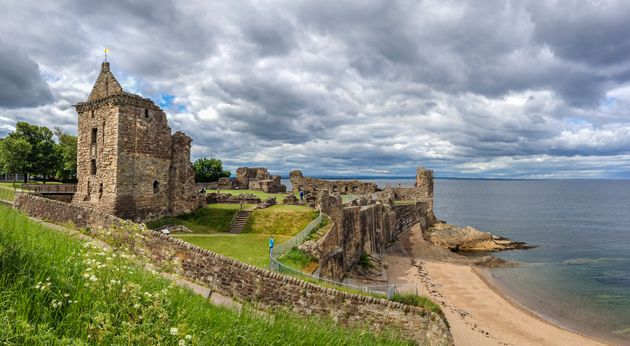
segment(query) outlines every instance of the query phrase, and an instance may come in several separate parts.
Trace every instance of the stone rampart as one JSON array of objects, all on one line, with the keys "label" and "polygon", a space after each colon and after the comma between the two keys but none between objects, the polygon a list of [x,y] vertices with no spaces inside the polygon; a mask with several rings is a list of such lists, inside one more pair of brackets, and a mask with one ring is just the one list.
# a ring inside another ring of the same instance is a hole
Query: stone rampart
[{"label": "stone rampart", "polygon": [[223,256],[156,232],[151,232],[158,240],[154,245],[153,253],[172,253],[174,249],[182,263],[183,275],[206,285],[216,292],[243,302],[252,302],[262,308],[272,309],[277,308],[290,308],[301,315],[320,315],[330,317],[341,325],[366,326],[375,331],[379,331],[389,328],[396,330],[403,336],[423,345],[453,345],[452,337],[448,328],[443,319],[438,315],[425,309],[376,298],[353,294],[319,286],[291,277],[261,269]]},{"label": "stone rampart", "polygon": [[14,208],[32,217],[51,222],[61,224],[71,222],[78,228],[89,227],[94,229],[110,227],[115,224],[120,224],[125,222],[124,220],[96,209],[85,206],[67,203],[38,196],[22,192],[18,192],[15,197]]},{"label": "stone rampart", "polygon": [[336,181],[312,178],[303,176],[302,172],[298,170],[290,171],[290,179],[294,192],[301,190],[308,193],[314,193],[324,191],[326,191],[331,194],[335,193],[346,194],[368,194],[376,192],[378,189],[376,183],[363,182],[356,180],[349,181],[341,180]]}]

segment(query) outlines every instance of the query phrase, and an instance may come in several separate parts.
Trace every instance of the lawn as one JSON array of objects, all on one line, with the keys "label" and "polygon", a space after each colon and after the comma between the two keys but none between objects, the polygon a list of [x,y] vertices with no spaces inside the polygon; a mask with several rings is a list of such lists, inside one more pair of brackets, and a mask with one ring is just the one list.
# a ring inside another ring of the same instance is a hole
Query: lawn
[{"label": "lawn", "polygon": [[[254,195],[264,201],[265,200],[271,197],[276,197],[277,203],[281,203],[284,198],[290,194],[288,193],[280,193],[276,194],[253,190],[220,190],[220,193],[225,194],[231,194],[235,196],[242,194],[250,194]],[[217,191],[212,190],[208,190],[209,193]],[[296,193],[296,197],[300,198],[299,197],[299,193]]]},{"label": "lawn", "polygon": [[318,212],[310,207],[289,205],[275,205],[269,208],[255,210],[252,214],[243,232],[282,235],[295,235],[301,231],[314,219],[318,216]]},{"label": "lawn", "polygon": [[[261,268],[269,268],[269,251],[268,244],[270,236],[266,234],[241,233],[237,234],[192,235],[177,234],[175,237],[198,246],[221,254]],[[274,235],[274,241],[279,244],[291,238],[290,236]]]},{"label": "lawn", "polygon": [[8,201],[13,201],[15,197],[15,192],[12,183],[0,183],[0,199]]},{"label": "lawn", "polygon": [[[183,225],[196,233],[208,233],[225,232],[229,231],[231,221],[234,215],[240,208],[240,204],[210,204],[205,207],[197,210],[192,213],[176,217],[168,217],[146,223],[148,228],[154,229],[164,225],[173,224]],[[253,205],[244,204],[242,208],[251,208]]]},{"label": "lawn", "polygon": [[[303,206],[294,206],[276,205],[269,208],[254,210],[242,234],[226,234],[218,232],[227,232],[234,214],[241,206],[237,204],[211,204],[206,207],[187,215],[173,218],[165,218],[147,223],[148,227],[153,229],[168,224],[181,224],[192,230],[195,234],[180,234],[174,235],[183,240],[218,253],[225,255],[262,268],[267,268],[269,265],[268,250],[269,237],[274,236],[276,244],[282,243],[301,231],[317,216],[318,212],[311,208]],[[253,205],[244,205],[245,209]]]},{"label": "lawn", "polygon": [[365,329],[349,329],[337,326],[331,320],[319,318],[304,318],[291,313],[257,314],[247,307],[239,312],[211,305],[203,298],[186,289],[180,288],[156,274],[145,270],[142,263],[133,261],[128,254],[119,250],[104,250],[88,243],[84,243],[39,224],[9,208],[0,206],[0,305],[0,345],[46,344],[85,345],[159,344],[171,345],[251,345],[286,344],[339,345],[410,344],[385,335],[377,336]]}]

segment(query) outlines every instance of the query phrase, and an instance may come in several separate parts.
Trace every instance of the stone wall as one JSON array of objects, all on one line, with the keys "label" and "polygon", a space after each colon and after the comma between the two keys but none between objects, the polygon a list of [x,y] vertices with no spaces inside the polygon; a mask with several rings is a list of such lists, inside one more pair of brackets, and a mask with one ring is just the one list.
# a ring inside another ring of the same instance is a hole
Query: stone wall
[{"label": "stone wall", "polygon": [[22,192],[18,192],[15,197],[14,208],[32,217],[51,222],[61,224],[71,222],[78,228],[89,227],[94,229],[110,227],[115,224],[120,224],[126,221],[96,209],[84,206],[62,202]]},{"label": "stone wall", "polygon": [[252,168],[248,167],[239,167],[236,171],[236,178],[220,178],[218,182],[218,187],[221,189],[247,189],[266,192],[269,193],[286,193],[286,186],[281,183],[281,177],[272,175],[268,172],[267,168],[259,167]]},{"label": "stone wall", "polygon": [[314,193],[322,191],[327,191],[331,194],[335,193],[346,194],[370,194],[376,192],[378,189],[376,184],[367,182],[362,182],[357,180],[349,181],[340,180],[336,181],[312,178],[303,176],[302,172],[298,170],[290,171],[290,180],[292,184],[294,193],[296,191],[302,190],[308,193]]},{"label": "stone wall", "polygon": [[182,262],[182,271],[184,276],[200,282],[222,295],[231,297],[241,302],[252,302],[260,308],[288,308],[302,315],[318,315],[330,317],[342,325],[368,327],[375,332],[390,328],[396,330],[403,336],[423,345],[453,345],[453,340],[447,325],[441,317],[431,311],[382,299],[352,294],[315,285],[310,283],[255,267],[220,255],[159,233],[153,232],[154,237],[159,240],[153,244],[153,253],[175,253]]},{"label": "stone wall", "polygon": [[329,216],[333,224],[331,229],[318,243],[320,274],[325,277],[335,280],[342,280],[347,273],[351,271],[358,262],[362,254],[383,254],[385,249],[397,241],[399,234],[409,229],[418,222],[424,231],[436,222],[432,209],[432,204],[425,201],[418,201],[413,204],[397,205],[375,201],[371,201],[364,205],[343,206],[340,197],[330,196],[326,193],[322,193],[320,197],[320,207],[323,213]]}]

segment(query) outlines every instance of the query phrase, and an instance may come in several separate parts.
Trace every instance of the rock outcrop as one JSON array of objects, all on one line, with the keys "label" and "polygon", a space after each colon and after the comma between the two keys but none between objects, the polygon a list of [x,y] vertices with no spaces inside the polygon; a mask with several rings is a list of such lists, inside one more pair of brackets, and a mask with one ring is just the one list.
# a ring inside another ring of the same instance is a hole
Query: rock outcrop
[{"label": "rock outcrop", "polygon": [[483,232],[471,227],[460,227],[444,223],[438,223],[428,229],[425,233],[425,239],[439,246],[455,252],[490,252],[519,249],[528,249],[533,247],[521,242],[516,242],[487,232]]}]

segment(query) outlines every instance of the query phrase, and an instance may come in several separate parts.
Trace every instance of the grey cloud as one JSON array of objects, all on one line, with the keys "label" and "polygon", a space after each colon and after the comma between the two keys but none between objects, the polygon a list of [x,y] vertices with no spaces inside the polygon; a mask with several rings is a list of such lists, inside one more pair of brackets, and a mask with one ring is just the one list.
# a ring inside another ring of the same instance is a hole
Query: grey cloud
[{"label": "grey cloud", "polygon": [[[299,167],[313,174],[377,174],[413,174],[415,165],[430,166],[444,176],[542,176],[547,173],[608,176],[601,169],[608,166],[612,175],[619,177],[630,145],[627,133],[630,99],[630,71],[627,8],[625,2],[581,2],[493,0],[473,3],[464,1],[387,1],[383,0],[271,2],[245,1],[115,1],[99,4],[68,0],[60,2],[6,2],[0,17],[1,36],[31,58],[49,78],[50,92],[44,107],[8,110],[0,115],[0,134],[19,120],[73,129],[76,115],[69,105],[85,99],[97,74],[104,46],[110,47],[112,68],[120,79],[134,85],[144,96],[175,95],[177,105],[169,108],[172,128],[190,133],[194,140],[194,156],[214,155],[222,158],[230,168],[243,164],[264,165],[279,173]],[[26,26],[21,23],[32,17],[43,18]]]},{"label": "grey cloud", "polygon": [[47,83],[43,80],[38,64],[17,46],[10,45],[0,40],[0,107],[10,108],[31,107],[42,105],[52,101],[53,97]]}]

